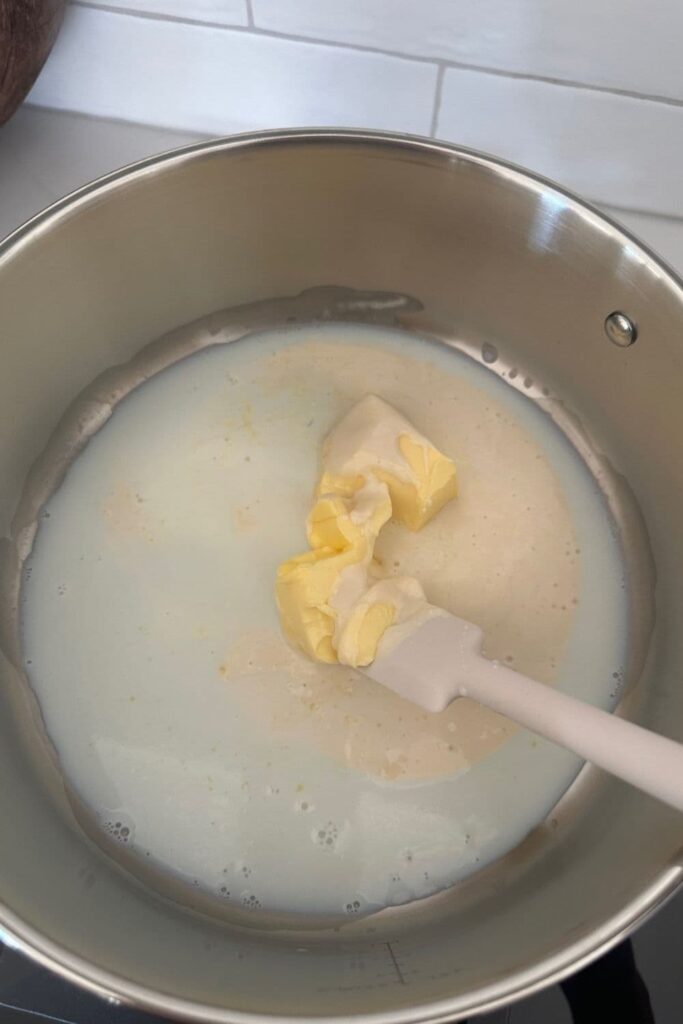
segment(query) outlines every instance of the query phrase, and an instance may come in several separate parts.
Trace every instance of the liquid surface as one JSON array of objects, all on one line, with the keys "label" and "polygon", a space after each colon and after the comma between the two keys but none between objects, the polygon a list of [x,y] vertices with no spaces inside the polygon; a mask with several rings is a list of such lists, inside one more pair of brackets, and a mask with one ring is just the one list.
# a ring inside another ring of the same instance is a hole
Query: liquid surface
[{"label": "liquid surface", "polygon": [[305,545],[303,526],[317,475],[320,443],[334,422],[370,389],[397,407],[457,465],[460,495],[417,535],[387,523],[376,549],[387,570],[420,578],[430,601],[483,627],[488,655],[606,708],[612,702],[625,655],[626,603],[619,551],[602,498],[562,434],[542,412],[487,370],[461,354],[397,331],[334,325],[263,334],[205,351],[160,374],[130,395],[79,457],[45,510],[24,583],[23,632],[27,669],[65,775],[106,832],[150,862],[242,907],[315,913],[362,913],[424,896],[453,883],[511,849],[547,814],[579,769],[575,758],[465,699],[438,715],[428,715],[348,667],[314,664],[290,649],[280,635],[272,588],[277,562]]}]

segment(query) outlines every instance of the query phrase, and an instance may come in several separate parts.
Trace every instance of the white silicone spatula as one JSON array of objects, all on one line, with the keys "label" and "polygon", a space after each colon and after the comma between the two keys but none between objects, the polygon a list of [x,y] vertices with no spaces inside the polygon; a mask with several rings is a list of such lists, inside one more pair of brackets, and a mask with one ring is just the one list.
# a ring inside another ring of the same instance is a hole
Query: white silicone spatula
[{"label": "white silicone spatula", "polygon": [[375,661],[364,669],[367,675],[402,696],[432,712],[442,711],[457,697],[469,697],[570,750],[605,770],[678,809],[683,811],[683,746],[675,742],[528,678],[481,655],[482,632],[478,627],[445,612],[440,612],[417,627],[404,638],[392,644],[390,630],[380,645]]}]

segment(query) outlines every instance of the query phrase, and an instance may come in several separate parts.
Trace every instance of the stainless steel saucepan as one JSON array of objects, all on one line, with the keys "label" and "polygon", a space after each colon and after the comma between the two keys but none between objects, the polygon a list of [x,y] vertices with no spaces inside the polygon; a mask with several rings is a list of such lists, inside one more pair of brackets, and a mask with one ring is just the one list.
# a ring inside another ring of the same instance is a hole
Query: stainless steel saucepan
[{"label": "stainless steel saucepan", "polygon": [[5,937],[60,974],[108,997],[181,1019],[218,1022],[330,1019],[405,1022],[452,1020],[522,997],[582,966],[627,934],[674,892],[682,879],[683,817],[596,770],[585,769],[546,822],[503,860],[445,894],[344,925],[229,920],[166,897],[120,866],[87,837],[58,769],[22,672],[18,614],[20,565],[32,541],[35,513],[74,452],[133,379],[178,357],[183,331],[130,362],[145,346],[184,325],[231,323],[233,335],[286,320],[347,319],[398,324],[464,349],[501,375],[527,395],[565,430],[610,502],[628,554],[631,613],[630,679],[619,711],[664,734],[683,741],[683,360],[683,286],[653,254],[599,213],[550,183],[489,158],[437,143],[361,132],[300,131],[213,142],[150,159],[86,187],[39,216],[0,245],[0,452],[2,560],[0,567],[0,925]]}]

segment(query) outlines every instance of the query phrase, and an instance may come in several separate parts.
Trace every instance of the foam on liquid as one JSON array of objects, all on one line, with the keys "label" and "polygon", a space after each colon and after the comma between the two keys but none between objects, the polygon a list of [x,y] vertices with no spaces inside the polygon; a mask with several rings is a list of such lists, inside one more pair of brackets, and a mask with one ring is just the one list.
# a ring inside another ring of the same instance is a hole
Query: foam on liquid
[{"label": "foam on liquid", "polygon": [[418,535],[388,524],[376,549],[388,571],[419,577],[430,601],[483,626],[488,655],[606,708],[612,703],[625,656],[626,602],[619,550],[602,497],[564,437],[534,405],[469,358],[403,333],[368,327],[319,326],[264,334],[203,352],[164,372],[130,395],[80,456],[45,511],[24,585],[23,628],[27,669],[66,776],[107,833],[159,866],[243,907],[316,913],[361,913],[428,895],[468,875],[514,847],[549,811],[579,769],[576,758],[465,699],[438,716],[428,715],[347,667],[314,665],[288,648],[279,632],[272,591],[275,566],[300,547],[322,439],[334,421],[369,390],[382,395],[457,463],[461,495]]}]

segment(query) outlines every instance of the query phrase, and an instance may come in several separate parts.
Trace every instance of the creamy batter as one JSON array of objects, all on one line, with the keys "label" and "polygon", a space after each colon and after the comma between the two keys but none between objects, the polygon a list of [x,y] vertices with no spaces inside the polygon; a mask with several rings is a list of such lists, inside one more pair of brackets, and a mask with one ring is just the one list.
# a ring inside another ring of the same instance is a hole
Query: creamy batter
[{"label": "creamy batter", "polygon": [[464,699],[439,715],[428,715],[344,665],[316,665],[282,639],[272,592],[275,569],[284,556],[307,546],[303,527],[316,480],[318,451],[332,424],[370,389],[395,406],[457,466],[460,494],[417,534],[387,522],[375,546],[386,573],[419,578],[430,601],[484,628],[487,655],[602,706],[609,706],[625,657],[626,603],[619,550],[602,498],[563,436],[537,408],[464,355],[397,331],[330,325],[267,333],[203,352],[160,374],[129,396],[83,452],[46,508],[24,584],[23,627],[27,670],[66,775],[104,831],[156,865],[242,907],[321,913],[360,913],[421,897],[457,881],[513,847],[546,814],[577,772],[577,759]]}]

